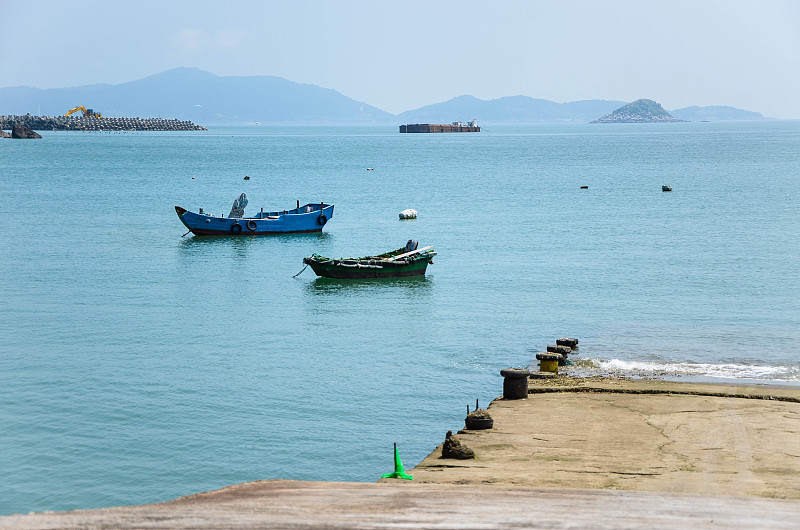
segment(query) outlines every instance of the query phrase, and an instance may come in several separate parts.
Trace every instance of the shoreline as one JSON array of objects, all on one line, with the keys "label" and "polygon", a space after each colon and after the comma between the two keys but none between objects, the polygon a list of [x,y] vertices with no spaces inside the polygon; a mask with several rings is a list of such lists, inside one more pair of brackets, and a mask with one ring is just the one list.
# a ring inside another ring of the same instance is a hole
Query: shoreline
[{"label": "shoreline", "polygon": [[459,528],[470,524],[483,527],[528,526],[566,527],[585,525],[601,528],[640,527],[756,527],[791,528],[800,517],[800,386],[702,383],[560,376],[555,379],[529,379],[527,400],[496,398],[487,409],[495,421],[491,430],[461,430],[456,436],[477,454],[473,460],[442,459],[440,445],[412,469],[406,470],[415,480],[381,479],[376,483],[331,483],[272,480],[244,483],[154,504],[96,509],[0,516],[1,528],[115,527],[120,528],[242,527],[367,528],[394,526]]},{"label": "shoreline", "polygon": [[666,394],[699,395],[714,397],[733,397],[747,399],[762,399],[795,402],[800,402],[800,382],[757,382],[750,380],[739,382],[695,381],[649,378],[636,378],[621,376],[594,376],[580,377],[566,374],[555,379],[530,379],[528,387],[529,397],[534,394],[553,392],[598,392],[644,394]]}]

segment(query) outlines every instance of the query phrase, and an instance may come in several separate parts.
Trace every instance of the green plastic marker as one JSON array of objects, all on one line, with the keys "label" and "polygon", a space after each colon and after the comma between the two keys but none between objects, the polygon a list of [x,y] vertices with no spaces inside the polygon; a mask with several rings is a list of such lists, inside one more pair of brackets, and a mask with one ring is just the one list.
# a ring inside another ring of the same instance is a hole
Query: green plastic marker
[{"label": "green plastic marker", "polygon": [[381,478],[399,478],[409,480],[413,480],[412,476],[405,473],[401,460],[400,460],[396,442],[394,444],[394,459],[395,471],[391,473],[383,474]]}]

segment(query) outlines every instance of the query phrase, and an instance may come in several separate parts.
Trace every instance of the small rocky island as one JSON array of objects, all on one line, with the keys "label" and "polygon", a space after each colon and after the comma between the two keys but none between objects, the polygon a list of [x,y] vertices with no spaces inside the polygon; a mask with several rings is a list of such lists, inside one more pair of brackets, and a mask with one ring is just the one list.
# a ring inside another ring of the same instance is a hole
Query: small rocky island
[{"label": "small rocky island", "polygon": [[670,114],[658,103],[654,101],[646,99],[639,99],[589,123],[650,123],[673,122],[683,122],[683,120],[676,118]]}]

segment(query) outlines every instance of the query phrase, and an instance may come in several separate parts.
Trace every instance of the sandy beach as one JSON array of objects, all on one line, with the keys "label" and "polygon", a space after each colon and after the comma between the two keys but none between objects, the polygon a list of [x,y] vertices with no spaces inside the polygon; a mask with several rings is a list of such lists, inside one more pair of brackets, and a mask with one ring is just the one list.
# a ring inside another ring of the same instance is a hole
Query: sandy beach
[{"label": "sandy beach", "polygon": [[488,409],[495,423],[492,429],[457,433],[461,442],[474,450],[476,458],[469,460],[442,459],[440,445],[413,470],[414,481],[383,479],[377,484],[267,481],[235,485],[158,504],[0,517],[1,528],[255,528],[376,528],[395,527],[430,528],[587,527],[598,528],[795,528],[800,517],[800,387],[679,383],[614,379],[577,379],[562,377],[555,380],[530,380],[528,399],[495,399]]}]

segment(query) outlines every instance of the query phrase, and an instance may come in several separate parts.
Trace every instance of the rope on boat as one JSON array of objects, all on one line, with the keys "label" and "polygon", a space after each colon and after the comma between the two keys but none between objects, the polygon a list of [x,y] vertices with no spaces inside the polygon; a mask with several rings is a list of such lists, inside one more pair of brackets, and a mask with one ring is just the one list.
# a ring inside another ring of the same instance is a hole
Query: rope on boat
[{"label": "rope on boat", "polygon": [[295,278],[301,274],[301,273],[305,271],[308,266],[308,264],[306,264],[302,270],[292,277]]},{"label": "rope on boat", "polygon": [[191,230],[188,231],[180,237],[185,237],[185,235],[189,235],[187,234],[191,233]]}]

